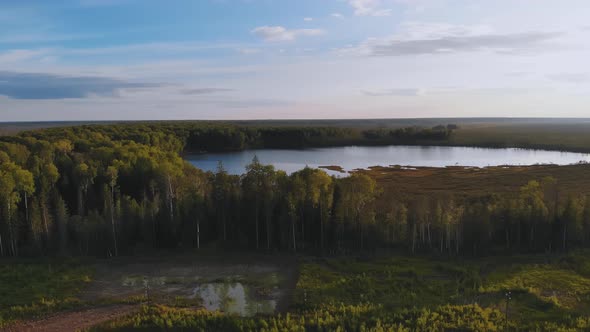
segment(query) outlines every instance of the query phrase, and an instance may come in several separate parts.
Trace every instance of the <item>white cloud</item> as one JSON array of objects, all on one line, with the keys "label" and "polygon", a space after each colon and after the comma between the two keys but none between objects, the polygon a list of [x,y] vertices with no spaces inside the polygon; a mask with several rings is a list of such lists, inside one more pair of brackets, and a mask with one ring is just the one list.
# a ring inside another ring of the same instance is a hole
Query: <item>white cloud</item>
[{"label": "white cloud", "polygon": [[79,40],[95,38],[100,35],[91,35],[63,34],[39,33],[32,33],[30,34],[8,34],[0,36],[0,43],[10,43],[14,44],[19,43],[49,42],[69,41],[74,40]]},{"label": "white cloud", "polygon": [[63,49],[62,52],[72,55],[107,55],[137,53],[170,53],[177,54],[183,52],[194,52],[221,49],[228,49],[237,48],[243,45],[232,43],[220,43],[210,44],[194,42],[150,42],[152,43],[133,44],[129,44],[118,46],[109,46],[94,48],[75,48]]},{"label": "white cloud", "polygon": [[405,22],[400,24],[400,29],[395,38],[406,40],[421,39],[434,39],[452,36],[456,37],[475,36],[495,33],[494,32],[493,28],[487,25],[457,25],[445,23],[417,22]]},{"label": "white cloud", "polygon": [[295,29],[291,30],[281,26],[262,26],[256,28],[252,30],[252,33],[266,41],[272,42],[287,41],[292,41],[296,39],[301,36],[316,36],[321,35],[325,33],[322,29]]},{"label": "white cloud", "polygon": [[307,21],[313,21],[313,18],[311,17],[306,17],[302,20]]},{"label": "white cloud", "polygon": [[335,18],[342,19],[343,17],[344,16],[340,13],[331,13],[330,16]]},{"label": "white cloud", "polygon": [[567,83],[571,83],[575,84],[586,83],[590,82],[590,74],[586,73],[560,73],[556,74],[552,74],[546,76],[552,80]]},{"label": "white cloud", "polygon": [[190,95],[202,95],[218,93],[223,92],[230,92],[234,91],[233,89],[223,88],[189,88],[185,89],[181,89],[180,92],[181,94]]},{"label": "white cloud", "polygon": [[238,51],[240,54],[247,55],[257,54],[261,52],[261,50],[257,48],[239,48]]},{"label": "white cloud", "polygon": [[354,9],[354,14],[358,16],[391,16],[391,9],[387,9],[381,8],[382,0],[349,0],[348,2],[350,6]]},{"label": "white cloud", "polygon": [[0,54],[0,64],[10,63],[14,63],[18,62],[25,61],[41,57],[47,54],[47,50],[43,49],[37,50],[24,50],[17,49],[13,50],[10,50]]},{"label": "white cloud", "polygon": [[364,90],[360,91],[365,95],[374,97],[389,96],[417,96],[423,93],[423,91],[419,89],[413,88],[394,88],[396,89],[374,90]]},{"label": "white cloud", "polygon": [[400,24],[400,31],[393,36],[384,38],[370,38],[359,45],[348,47],[338,50],[339,55],[400,56],[409,55],[432,54],[446,54],[462,52],[490,51],[502,54],[520,54],[524,52],[533,50],[538,51],[547,43],[565,34],[558,32],[535,31],[502,33],[495,32],[491,27],[484,25],[454,25],[443,23],[423,23],[411,22]]}]

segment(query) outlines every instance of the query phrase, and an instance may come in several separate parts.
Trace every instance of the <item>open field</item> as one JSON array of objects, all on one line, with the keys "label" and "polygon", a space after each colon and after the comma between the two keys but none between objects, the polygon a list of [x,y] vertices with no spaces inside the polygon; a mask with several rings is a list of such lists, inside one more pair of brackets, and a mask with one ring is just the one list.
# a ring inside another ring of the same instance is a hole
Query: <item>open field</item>
[{"label": "open field", "polygon": [[[191,308],[205,308],[213,311],[220,310],[240,316],[249,316],[261,313],[285,312],[289,306],[297,277],[296,265],[293,257],[250,256],[238,255],[216,256],[181,254],[153,257],[128,257],[96,262],[20,261],[6,264],[0,271],[0,298],[2,302],[0,313],[0,326],[12,331],[22,331],[35,330],[35,326],[56,326],[50,331],[62,331],[68,320],[73,324],[87,324],[89,320],[98,323],[127,314],[146,302]],[[91,326],[79,325],[86,328]]]},{"label": "open field", "polygon": [[[24,296],[33,288],[60,289],[72,299],[67,306],[40,311],[33,316],[22,315],[20,325],[10,325],[10,331],[27,331],[42,326],[52,331],[75,331],[74,327],[86,329],[99,323],[92,331],[162,330],[179,331],[187,328],[231,331],[284,329],[333,330],[339,327],[349,331],[413,330],[436,331],[443,329],[459,329],[467,331],[481,331],[524,330],[555,331],[559,327],[566,331],[590,328],[590,260],[586,251],[565,255],[502,256],[477,259],[447,259],[390,255],[370,258],[325,258],[305,256],[265,256],[180,254],[155,257],[129,257],[83,265],[53,263],[57,277],[42,281],[29,274],[21,274],[20,284],[11,284],[11,298],[3,297],[3,308],[17,302],[21,308],[27,307]],[[230,284],[241,283],[250,287],[255,299],[268,299],[275,296],[280,303],[275,310],[259,311],[254,317],[225,309],[243,303],[226,291],[225,308],[211,308],[206,301],[189,298],[191,294],[202,285],[211,283]],[[146,306],[144,287],[135,287],[134,278],[142,280],[144,276],[151,282],[150,305]],[[90,271],[81,287],[63,283],[81,272]],[[7,280],[19,264],[14,262],[1,271],[0,279]],[[28,262],[25,270],[47,269],[47,262]],[[58,301],[61,295],[47,292],[45,302]],[[507,305],[506,292],[511,294]],[[7,295],[7,287],[1,291]]]},{"label": "open field", "polygon": [[480,197],[492,194],[514,194],[518,192],[519,188],[531,180],[541,180],[546,177],[552,177],[556,179],[560,190],[560,198],[565,199],[571,194],[590,194],[590,165],[580,164],[581,165],[558,166],[550,165],[490,167],[483,168],[463,167],[432,168],[428,167],[374,167],[369,170],[359,171],[369,175],[376,180],[378,184],[384,191],[384,197],[394,197],[398,198],[422,196],[434,197],[448,195],[464,198]]},{"label": "open field", "polygon": [[[476,260],[445,260],[393,256],[367,259],[299,257],[300,275],[288,315],[261,315],[251,318],[246,318],[171,305],[144,307],[141,312],[99,326],[92,331],[126,331],[136,329],[144,331],[193,329],[235,331],[256,330],[267,331],[288,329],[317,331],[342,329],[348,331],[431,331],[450,330],[473,331],[525,331],[529,330],[548,331],[572,331],[589,328],[590,302],[590,276],[588,272],[589,261],[585,252],[580,254],[498,257]],[[511,295],[507,303],[506,292]]]},{"label": "open field", "polygon": [[85,305],[79,298],[79,294],[91,281],[93,270],[92,266],[75,262],[41,261],[36,260],[32,261],[4,261],[0,266],[0,328],[14,321],[47,315],[54,312],[79,308]]}]

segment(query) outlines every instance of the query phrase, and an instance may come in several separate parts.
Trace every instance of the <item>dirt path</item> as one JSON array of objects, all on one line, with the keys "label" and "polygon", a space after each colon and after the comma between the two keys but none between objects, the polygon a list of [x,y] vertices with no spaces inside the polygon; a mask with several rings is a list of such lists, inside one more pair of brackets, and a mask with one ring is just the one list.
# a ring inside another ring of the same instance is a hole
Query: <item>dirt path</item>
[{"label": "dirt path", "polygon": [[32,331],[55,332],[73,332],[83,330],[104,322],[112,320],[129,314],[139,309],[139,307],[134,305],[116,305],[112,306],[95,308],[81,311],[63,312],[38,320],[19,324],[8,328],[2,331],[11,332],[27,332]]}]

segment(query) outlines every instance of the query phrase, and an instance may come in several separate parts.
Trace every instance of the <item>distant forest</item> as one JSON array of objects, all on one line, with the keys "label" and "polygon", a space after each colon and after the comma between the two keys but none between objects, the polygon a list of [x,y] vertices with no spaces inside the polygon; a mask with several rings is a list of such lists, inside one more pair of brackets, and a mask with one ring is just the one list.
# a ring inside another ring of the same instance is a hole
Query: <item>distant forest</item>
[{"label": "distant forest", "polygon": [[585,196],[559,197],[559,186],[553,178],[538,179],[523,186],[517,194],[502,196],[492,194],[467,200],[454,195],[453,191],[443,197],[388,198],[375,180],[364,172],[356,172],[349,177],[335,178],[321,170],[307,168],[290,175],[254,159],[243,175],[229,175],[220,163],[217,172],[203,172],[182,159],[183,153],[241,150],[249,148],[298,148],[341,145],[430,144],[444,143],[453,135],[454,125],[441,125],[430,128],[412,127],[392,129],[356,129],[325,127],[249,127],[227,124],[148,123],[140,124],[78,126],[30,131],[0,138],[0,256],[74,255],[107,257],[134,253],[147,249],[176,248],[213,248],[337,254],[369,252],[379,249],[401,250],[413,253],[437,253],[443,255],[481,255],[500,250],[510,252],[538,252],[563,251],[590,245],[590,198]]}]

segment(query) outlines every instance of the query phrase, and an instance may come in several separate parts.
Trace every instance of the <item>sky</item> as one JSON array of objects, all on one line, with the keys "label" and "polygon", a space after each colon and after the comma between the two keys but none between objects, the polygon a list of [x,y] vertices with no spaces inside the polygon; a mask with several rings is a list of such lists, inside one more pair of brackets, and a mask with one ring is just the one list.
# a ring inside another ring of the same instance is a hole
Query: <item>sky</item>
[{"label": "sky", "polygon": [[0,0],[0,121],[255,119],[406,118],[434,117],[590,117],[590,2],[584,0],[170,0]]}]

